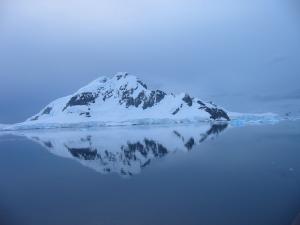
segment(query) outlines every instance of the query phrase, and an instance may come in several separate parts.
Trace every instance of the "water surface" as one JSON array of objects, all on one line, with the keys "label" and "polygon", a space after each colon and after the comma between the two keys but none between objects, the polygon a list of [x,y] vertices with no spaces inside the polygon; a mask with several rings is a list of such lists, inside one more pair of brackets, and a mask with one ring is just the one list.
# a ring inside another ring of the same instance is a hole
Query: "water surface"
[{"label": "water surface", "polygon": [[197,225],[201,224],[210,225],[290,225],[299,223],[296,218],[300,212],[300,122],[282,122],[275,125],[266,125],[239,127],[203,124],[183,126],[145,126],[71,130],[38,130],[1,135],[0,140],[0,224],[17,225],[83,225],[161,225],[172,224]]}]

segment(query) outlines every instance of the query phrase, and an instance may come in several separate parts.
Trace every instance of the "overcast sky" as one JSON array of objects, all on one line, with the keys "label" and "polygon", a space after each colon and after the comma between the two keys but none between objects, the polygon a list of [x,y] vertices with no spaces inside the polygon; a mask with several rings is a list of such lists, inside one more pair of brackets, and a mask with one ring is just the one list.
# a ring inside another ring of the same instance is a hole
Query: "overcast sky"
[{"label": "overcast sky", "polygon": [[266,106],[270,101],[275,106],[277,101],[298,106],[300,101],[300,6],[297,0],[133,0],[0,0],[0,123],[21,121],[35,113],[55,98],[70,94],[80,87],[101,75],[109,76],[121,71],[126,71],[139,76],[151,87],[174,92],[187,92],[205,99],[210,99],[231,110],[257,112],[274,109]]}]

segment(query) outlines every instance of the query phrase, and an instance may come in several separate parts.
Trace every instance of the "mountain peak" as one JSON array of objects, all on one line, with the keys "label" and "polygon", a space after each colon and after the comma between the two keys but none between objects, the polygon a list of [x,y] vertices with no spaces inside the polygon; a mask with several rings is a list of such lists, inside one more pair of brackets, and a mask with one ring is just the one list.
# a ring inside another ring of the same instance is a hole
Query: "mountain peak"
[{"label": "mountain peak", "polygon": [[122,78],[126,78],[129,74],[128,72],[117,72],[113,77],[113,78],[120,79]]},{"label": "mountain peak", "polygon": [[229,117],[225,111],[213,104],[205,102],[195,97],[191,97],[188,93],[183,93],[178,95],[172,94],[168,94],[161,90],[150,90],[145,83],[135,76],[125,72],[120,72],[111,77],[101,76],[87,85],[81,88],[72,95],[57,99],[48,105],[39,113],[29,119],[24,123],[29,123],[36,125],[41,123],[54,124],[94,123],[106,125],[109,124],[133,124],[156,123],[174,122],[179,123],[185,121],[229,120]]}]

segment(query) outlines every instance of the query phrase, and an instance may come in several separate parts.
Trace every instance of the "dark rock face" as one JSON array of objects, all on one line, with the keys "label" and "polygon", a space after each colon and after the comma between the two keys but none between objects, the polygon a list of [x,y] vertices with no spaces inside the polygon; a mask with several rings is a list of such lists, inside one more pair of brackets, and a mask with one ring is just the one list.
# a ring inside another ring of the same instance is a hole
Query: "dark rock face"
[{"label": "dark rock face", "polygon": [[[144,90],[139,93],[137,97],[134,98],[133,95],[134,91],[138,89],[138,85],[137,87],[128,89],[128,84],[126,83],[120,87],[117,91],[117,95],[120,99],[119,102],[122,106],[124,103],[127,108],[131,106],[138,107],[142,105],[143,110],[151,107],[162,100],[163,100],[166,95],[166,93],[160,90],[152,91],[151,90],[150,95],[146,95],[146,93]],[[97,98],[101,95],[103,101],[105,101],[113,96],[115,90],[113,89],[106,90],[105,92],[101,92],[103,88],[98,90],[98,93],[86,92],[73,96],[63,109],[63,111],[68,107],[79,105],[88,105],[95,102],[96,98]],[[123,75],[117,75],[115,79],[119,80],[126,77],[127,74]],[[137,82],[147,90],[147,86],[142,81],[138,80]]]},{"label": "dark rock face", "polygon": [[195,142],[194,138],[190,138],[185,145],[185,147],[189,150],[191,150],[195,143]]},{"label": "dark rock face", "polygon": [[147,96],[144,100],[143,109],[149,108],[153,106],[155,103],[155,91],[151,91],[150,97],[147,98]]},{"label": "dark rock face", "polygon": [[52,112],[52,107],[47,107],[42,113],[42,115],[49,114],[50,114],[51,110]]},{"label": "dark rock face", "polygon": [[123,86],[125,87],[121,86],[120,89],[119,94],[121,99],[119,101],[120,104],[126,103],[125,104],[127,108],[132,105],[134,105],[134,98],[131,96],[134,90],[135,89],[126,89],[127,87],[127,85]]},{"label": "dark rock face", "polygon": [[70,106],[83,105],[89,105],[91,103],[95,103],[95,100],[98,96],[98,94],[95,94],[91,92],[83,92],[83,93],[76,95],[72,97],[64,108],[63,111],[68,107]]},{"label": "dark rock face", "polygon": [[80,114],[81,116],[84,115],[87,117],[91,117],[90,112],[81,112]]},{"label": "dark rock face", "polygon": [[176,109],[172,114],[174,115],[178,113],[180,109],[181,108],[176,108]]},{"label": "dark rock face", "polygon": [[[74,157],[85,160],[100,160],[101,164],[106,165],[105,160],[112,162],[116,162],[121,160],[123,165],[130,165],[133,161],[137,161],[141,160],[137,158],[137,154],[141,155],[145,158],[149,157],[149,155],[154,155],[156,159],[163,157],[169,153],[168,149],[161,144],[149,139],[145,138],[142,142],[129,143],[129,142],[125,145],[120,146],[122,151],[123,152],[119,155],[106,150],[101,153],[101,151],[98,152],[98,150],[91,147],[81,148],[72,148],[65,145],[68,150]],[[150,164],[151,160],[149,159],[144,163],[140,165],[142,169],[143,168]],[[123,170],[124,171],[120,171],[122,175],[127,175],[131,176],[131,173]],[[107,168],[106,172],[110,172],[110,168]],[[50,148],[49,143],[46,147]],[[82,140],[85,141],[87,140]]]},{"label": "dark rock face", "polygon": [[226,112],[225,112],[221,109],[216,108],[212,108],[206,107],[205,110],[207,112],[211,115],[210,118],[215,120],[217,119],[224,118],[229,121],[230,119]]},{"label": "dark rock face", "polygon": [[102,83],[106,83],[107,82],[107,78],[105,78],[100,81]]},{"label": "dark rock face", "polygon": [[119,80],[122,78],[126,78],[128,75],[128,73],[124,73],[126,74],[121,74],[116,76],[118,81]]},{"label": "dark rock face", "polygon": [[113,96],[113,89],[111,89],[107,91],[103,94],[103,99],[102,100],[104,101],[109,98]]},{"label": "dark rock face", "polygon": [[162,145],[152,140],[146,139],[144,139],[144,142],[128,143],[126,147],[124,146],[122,146],[122,148],[127,159],[135,159],[137,152],[138,152],[146,158],[149,154],[152,154],[157,158],[163,157],[164,155],[168,154],[168,150]]},{"label": "dark rock face", "polygon": [[156,103],[160,102],[166,95],[166,93],[160,90],[156,90],[155,95]]},{"label": "dark rock face", "polygon": [[207,135],[216,134],[218,134],[224,131],[228,126],[228,124],[226,123],[224,124],[213,124],[211,128],[206,132]]},{"label": "dark rock face", "polygon": [[[199,143],[200,143],[206,140],[209,136],[213,135],[217,135],[224,131],[228,126],[228,124],[227,123],[223,123],[221,124],[213,124],[210,129],[203,134],[200,135],[203,136],[199,139]],[[191,137],[186,143],[184,137],[177,131],[175,130],[172,132],[180,139],[184,142],[185,142],[185,144],[184,144],[187,149],[187,150],[191,150],[196,143],[195,139]]]},{"label": "dark rock face", "polygon": [[51,142],[47,141],[45,142],[43,142],[45,146],[49,148],[53,148],[53,146]]},{"label": "dark rock face", "polygon": [[86,160],[95,160],[97,157],[97,150],[95,150],[88,148],[68,148],[69,151],[74,157],[79,158]]},{"label": "dark rock face", "polygon": [[173,132],[176,136],[184,141],[184,138],[178,131],[174,130]]},{"label": "dark rock face", "polygon": [[141,92],[140,92],[138,96],[136,97],[138,98],[133,99],[134,103],[134,106],[137,107],[141,104],[142,104],[143,101],[147,99],[146,98],[144,91],[143,91]]},{"label": "dark rock face", "polygon": [[118,102],[123,105],[124,101],[127,108],[131,106],[138,107],[142,104],[142,108],[145,109],[146,109],[153,106],[154,104],[159,103],[165,96],[167,94],[159,90],[153,91],[152,90],[149,96],[146,96],[145,91],[141,91],[136,98],[133,98],[132,96],[134,89],[130,89],[122,92],[121,100]]},{"label": "dark rock face", "polygon": [[224,123],[226,124],[213,124],[211,128],[203,135],[202,136],[202,137],[199,142],[201,143],[202,142],[206,140],[210,135],[214,134],[216,135],[222,132],[227,128],[228,124]]},{"label": "dark rock face", "polygon": [[36,116],[30,119],[31,121],[35,121],[39,119],[39,116]]},{"label": "dark rock face", "polygon": [[197,103],[202,106],[206,106],[205,105],[202,101],[198,100]]},{"label": "dark rock face", "polygon": [[141,168],[145,168],[147,166],[151,163],[151,159],[147,160],[143,165],[142,163]]},{"label": "dark rock face", "polygon": [[137,82],[142,85],[145,89],[147,89],[147,85],[141,81],[139,79]]},{"label": "dark rock face", "polygon": [[180,107],[176,108],[176,109],[172,114],[174,115],[178,113],[179,111],[183,106],[181,103]]},{"label": "dark rock face", "polygon": [[128,108],[130,106],[135,105],[135,101],[134,98],[130,97],[127,99],[126,100],[126,108]]},{"label": "dark rock face", "polygon": [[[121,149],[124,154],[124,157],[121,157],[125,164],[130,164],[130,161],[135,161],[139,159],[135,155],[138,153],[144,157],[147,158],[149,154],[154,155],[156,159],[165,156],[169,152],[167,148],[160,144],[152,140],[145,138],[142,142],[128,143],[125,145],[121,145]],[[105,150],[103,155],[95,149],[90,147],[82,148],[71,148],[65,145],[68,150],[74,157],[86,160],[107,159],[110,161],[115,161],[119,160],[115,154],[106,150]],[[51,141],[45,147],[52,148]],[[144,167],[151,162],[147,162],[142,166]],[[84,138],[82,141],[86,141]],[[129,175],[131,174],[126,174]]]},{"label": "dark rock face", "polygon": [[198,100],[197,102],[200,106],[199,109],[204,110],[207,112],[211,115],[210,118],[215,120],[218,119],[224,118],[225,119],[229,121],[230,119],[226,112],[224,110],[217,108],[217,106],[211,102],[210,103],[215,107],[209,107],[204,103],[202,101]]},{"label": "dark rock face", "polygon": [[187,93],[183,98],[182,100],[187,103],[188,106],[192,106],[193,102],[193,100]]}]

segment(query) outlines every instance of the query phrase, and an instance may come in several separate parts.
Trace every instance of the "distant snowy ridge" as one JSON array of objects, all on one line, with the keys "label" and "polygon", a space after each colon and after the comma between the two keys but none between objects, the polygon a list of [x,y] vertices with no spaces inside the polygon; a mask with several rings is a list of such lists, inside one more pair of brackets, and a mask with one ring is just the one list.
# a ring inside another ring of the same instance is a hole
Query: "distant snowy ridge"
[{"label": "distant snowy ridge", "polygon": [[291,118],[287,118],[277,115],[279,114],[271,113],[254,114],[242,113],[237,113],[229,112],[229,115],[231,119],[230,124],[230,125],[234,127],[248,125],[270,124],[274,124],[284,120],[290,119]]},{"label": "distant snowy ridge", "polygon": [[101,77],[80,89],[72,95],[57,99],[49,104],[37,114],[31,117],[24,122],[5,127],[8,129],[54,128],[62,127],[85,126],[92,126],[97,125],[102,126],[146,124],[169,123],[179,123],[205,121],[229,121],[230,119],[227,112],[223,109],[211,102],[207,102],[195,97],[191,97],[188,93],[177,94],[169,94],[160,90],[150,90],[145,83],[136,77],[127,73],[119,73],[110,78],[106,77]]}]

